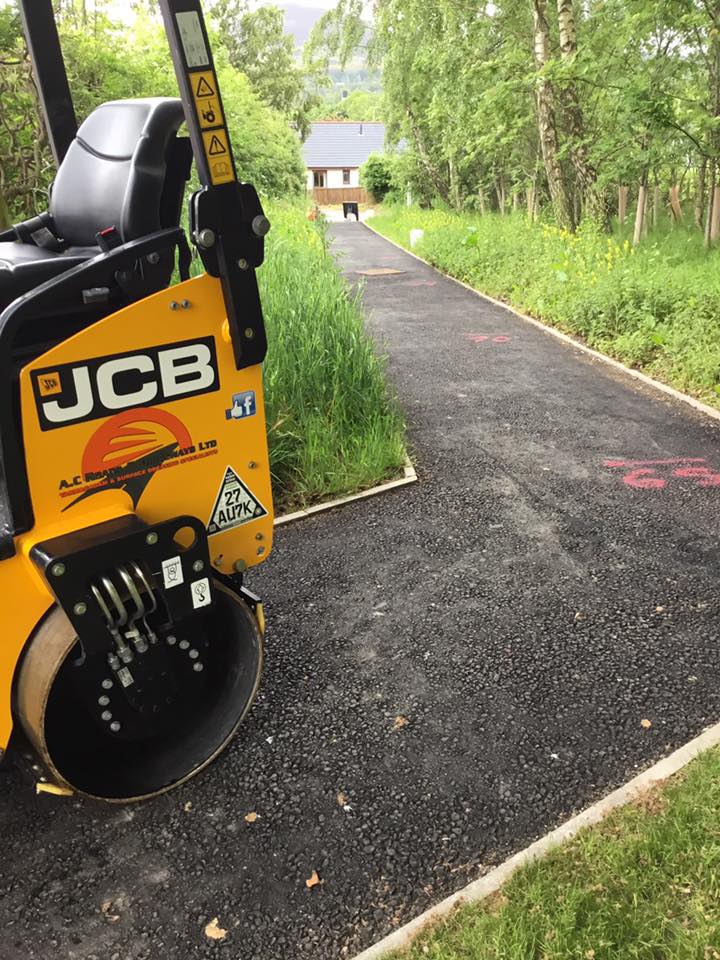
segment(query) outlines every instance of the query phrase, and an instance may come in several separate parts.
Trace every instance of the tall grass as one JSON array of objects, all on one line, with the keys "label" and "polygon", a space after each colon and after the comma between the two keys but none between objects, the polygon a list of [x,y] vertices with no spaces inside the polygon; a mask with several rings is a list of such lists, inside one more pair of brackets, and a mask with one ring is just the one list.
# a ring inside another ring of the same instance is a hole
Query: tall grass
[{"label": "tall grass", "polygon": [[593,347],[720,407],[720,251],[707,252],[697,231],[680,227],[659,229],[633,249],[627,229],[608,237],[587,226],[574,235],[548,225],[530,223],[524,215],[498,216],[461,215],[444,211],[397,208],[385,208],[371,223],[381,232],[408,247],[410,229],[421,228],[426,232],[417,252],[442,270],[569,333],[581,336]]},{"label": "tall grass", "polygon": [[329,251],[323,225],[309,222],[301,205],[275,204],[269,211],[273,226],[267,240],[265,265],[258,272],[269,343],[264,371],[271,467],[276,497],[280,504],[301,504],[330,495],[352,492],[377,483],[397,473],[405,458],[403,419],[385,380],[385,359],[379,356],[366,332],[360,306],[342,278]]}]

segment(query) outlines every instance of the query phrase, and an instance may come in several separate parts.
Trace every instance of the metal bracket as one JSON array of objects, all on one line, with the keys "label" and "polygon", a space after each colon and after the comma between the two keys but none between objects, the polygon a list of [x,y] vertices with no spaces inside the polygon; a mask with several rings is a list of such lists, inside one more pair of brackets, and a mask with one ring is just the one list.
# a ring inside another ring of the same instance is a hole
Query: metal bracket
[{"label": "metal bracket", "polygon": [[[104,653],[114,670],[147,650],[148,642],[154,642],[156,631],[208,609],[212,605],[211,568],[205,527],[196,517],[182,516],[149,526],[133,514],[85,528],[36,544],[30,554],[77,633],[85,654]],[[180,545],[179,534],[187,545]]]}]

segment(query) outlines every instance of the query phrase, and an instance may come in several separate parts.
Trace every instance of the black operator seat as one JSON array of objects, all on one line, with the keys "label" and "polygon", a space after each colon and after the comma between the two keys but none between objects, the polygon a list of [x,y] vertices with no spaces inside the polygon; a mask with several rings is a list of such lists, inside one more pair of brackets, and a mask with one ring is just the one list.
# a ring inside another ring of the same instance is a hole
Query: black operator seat
[{"label": "black operator seat", "polygon": [[[174,98],[151,98],[108,102],[98,107],[82,123],[59,168],[51,190],[49,211],[0,234],[0,312],[20,295],[103,252],[95,235],[114,227],[110,240],[124,243],[179,224],[185,183],[189,176],[192,154],[188,139],[176,137],[184,118],[181,100]],[[173,269],[165,264],[166,276],[157,288],[168,284]]]}]

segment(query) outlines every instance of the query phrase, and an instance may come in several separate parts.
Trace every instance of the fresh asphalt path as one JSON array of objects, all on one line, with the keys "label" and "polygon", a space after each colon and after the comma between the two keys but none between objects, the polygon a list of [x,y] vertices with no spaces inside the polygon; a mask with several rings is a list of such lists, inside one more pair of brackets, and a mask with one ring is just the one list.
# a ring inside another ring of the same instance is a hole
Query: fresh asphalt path
[{"label": "fresh asphalt path", "polygon": [[[350,957],[720,718],[717,599],[720,425],[483,301],[353,222],[332,227],[344,268],[354,282],[367,267],[402,271],[365,279],[364,300],[371,328],[390,354],[390,373],[405,411],[420,483],[280,529],[270,561],[249,580],[268,600],[267,671],[258,704],[228,752],[195,782],[152,802],[126,809],[33,795],[18,771],[0,778],[0,955],[3,960],[55,957],[106,960],[192,960],[216,955],[246,960]],[[202,929],[216,915],[228,936],[213,943]],[[314,869],[322,883],[305,887]]]}]

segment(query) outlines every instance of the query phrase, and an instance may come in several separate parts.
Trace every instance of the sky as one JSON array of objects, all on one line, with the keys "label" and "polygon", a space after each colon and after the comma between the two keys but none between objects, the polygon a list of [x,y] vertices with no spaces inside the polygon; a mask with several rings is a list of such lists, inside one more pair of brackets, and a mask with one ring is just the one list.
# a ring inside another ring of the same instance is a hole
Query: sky
[{"label": "sky", "polygon": [[[134,21],[134,16],[127,0],[112,0],[105,8],[110,18],[117,22],[130,24]],[[333,8],[338,0],[284,0],[287,4],[326,10]],[[249,0],[249,5],[252,10],[262,6],[273,5],[273,0]],[[0,8],[9,5],[13,0],[0,0]],[[88,0],[88,10],[93,8],[93,0]],[[206,1],[205,8],[208,5]]]},{"label": "sky", "polygon": [[[313,7],[326,10],[335,6],[338,0],[298,0],[298,5],[302,6]],[[128,5],[127,0],[115,0],[109,5],[111,9],[111,15],[120,20],[124,19],[123,14],[127,14]],[[272,0],[250,0],[250,6],[254,9],[261,6],[272,5]],[[0,7],[9,5],[12,0],[0,0]],[[294,0],[287,0],[291,4]]]}]

